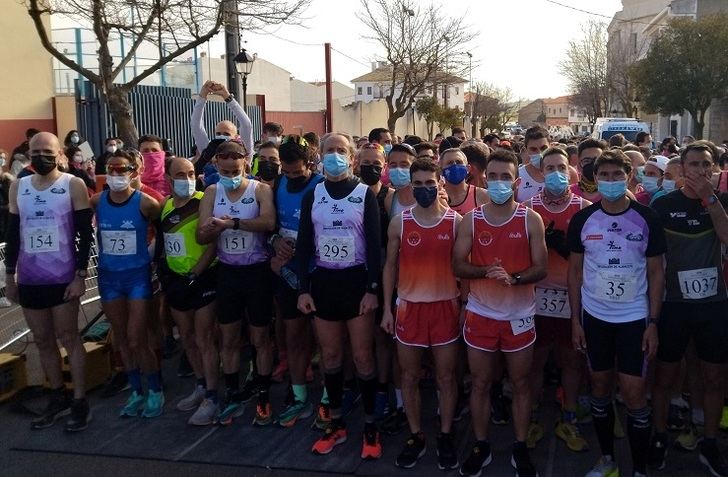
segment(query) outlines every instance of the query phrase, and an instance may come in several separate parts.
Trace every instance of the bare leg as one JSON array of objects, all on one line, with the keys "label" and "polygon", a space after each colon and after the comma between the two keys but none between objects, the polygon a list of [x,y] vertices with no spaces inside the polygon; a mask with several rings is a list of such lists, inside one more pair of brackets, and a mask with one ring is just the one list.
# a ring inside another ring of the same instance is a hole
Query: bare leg
[{"label": "bare leg", "polygon": [[415,346],[407,346],[398,341],[397,350],[402,376],[402,391],[405,410],[411,433],[416,434],[421,431],[421,400],[419,388],[420,373],[423,348]]},{"label": "bare leg", "polygon": [[79,399],[85,397],[85,350],[79,334],[78,325],[78,318],[79,300],[78,299],[56,306],[51,309],[53,317],[53,325],[55,329],[55,335],[65,349],[68,356],[74,391],[74,398]]},{"label": "bare leg", "polygon": [[534,348],[533,345],[519,351],[508,353],[504,353],[507,367],[513,390],[512,410],[515,435],[517,441],[524,442],[527,436],[530,418],[531,404],[531,394],[529,383],[529,379],[533,358],[533,352]]},{"label": "bare leg", "polygon": [[[435,346],[431,348],[435,363],[436,371],[436,377],[440,394],[440,410],[441,432],[450,434],[458,397],[458,393],[455,368],[458,354],[459,354],[459,343],[456,341],[450,344],[439,346]],[[407,415],[409,419],[409,413]]]}]

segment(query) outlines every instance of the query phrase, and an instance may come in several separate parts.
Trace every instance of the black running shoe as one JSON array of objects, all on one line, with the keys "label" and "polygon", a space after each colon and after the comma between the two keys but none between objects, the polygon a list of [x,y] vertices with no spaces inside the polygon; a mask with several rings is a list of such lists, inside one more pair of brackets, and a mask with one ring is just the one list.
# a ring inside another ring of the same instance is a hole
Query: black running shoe
[{"label": "black running shoe", "polygon": [[403,408],[396,408],[386,415],[380,426],[380,432],[389,435],[395,435],[402,431],[407,424],[407,419]]},{"label": "black running shoe", "polygon": [[506,398],[502,395],[495,396],[497,397],[491,399],[491,422],[496,425],[504,425],[508,424],[510,420],[510,416],[509,409],[510,406]]},{"label": "black running shoe", "polygon": [[479,477],[485,467],[491,463],[492,459],[490,444],[485,441],[476,441],[470,454],[459,470],[460,476]]},{"label": "black running shoe", "polygon": [[437,445],[438,467],[441,470],[451,470],[457,468],[459,464],[454,443],[454,435],[452,432],[448,433],[441,433],[437,436]]},{"label": "black running shoe", "polygon": [[513,447],[513,452],[511,462],[511,464],[516,471],[516,477],[538,477],[538,473],[532,463],[529,455],[527,446],[523,443],[516,443]]},{"label": "black running shoe", "polygon": [[36,430],[48,428],[52,426],[60,418],[69,414],[71,406],[71,400],[66,390],[64,389],[52,391],[52,394],[46,407],[40,416],[31,421],[31,429]]},{"label": "black running shoe", "polygon": [[71,405],[71,418],[66,422],[65,429],[66,432],[78,432],[87,429],[88,423],[91,419],[91,415],[88,402],[85,398],[80,399],[74,399]]},{"label": "black running shoe", "polygon": [[417,434],[412,434],[406,442],[404,448],[395,461],[396,466],[404,468],[411,468],[415,466],[419,458],[421,458],[426,452],[426,443],[424,434],[421,433]]}]

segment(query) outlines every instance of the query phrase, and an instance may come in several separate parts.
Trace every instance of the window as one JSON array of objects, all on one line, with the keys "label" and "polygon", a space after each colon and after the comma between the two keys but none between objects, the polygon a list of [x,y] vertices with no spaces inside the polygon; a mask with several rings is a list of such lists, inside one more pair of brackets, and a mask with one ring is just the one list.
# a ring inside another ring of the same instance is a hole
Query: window
[{"label": "window", "polygon": [[363,88],[362,87],[358,87],[357,89],[357,93],[358,95],[362,95],[363,91]]},{"label": "window", "polygon": [[372,88],[373,87],[369,86],[367,88],[367,95],[372,95]]},{"label": "window", "polygon": [[559,107],[559,114],[562,114],[562,109],[563,108]]},{"label": "window", "polygon": [[458,95],[459,93],[459,88],[457,87],[455,87],[455,95]]},{"label": "window", "polygon": [[637,33],[632,33],[630,38],[631,50],[632,48],[632,53],[635,54],[637,53]]}]

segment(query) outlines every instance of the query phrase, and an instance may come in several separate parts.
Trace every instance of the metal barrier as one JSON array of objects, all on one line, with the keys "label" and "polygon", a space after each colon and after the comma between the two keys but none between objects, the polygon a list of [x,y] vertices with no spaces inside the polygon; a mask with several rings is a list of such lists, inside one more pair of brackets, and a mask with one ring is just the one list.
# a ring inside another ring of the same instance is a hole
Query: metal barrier
[{"label": "metal barrier", "polygon": [[[15,304],[9,306],[1,309],[0,314],[0,351],[6,348],[22,339],[30,333],[21,309],[19,305]],[[91,249],[88,270],[88,274],[85,280],[86,288],[86,292],[81,298],[80,307],[80,311],[86,323],[92,320],[86,315],[85,306],[93,303],[99,300],[98,283],[98,254],[95,239],[93,240]],[[4,280],[5,275],[4,271],[5,243],[0,243],[0,276]],[[3,282],[0,291],[0,299],[6,299],[5,294],[5,283]]]}]

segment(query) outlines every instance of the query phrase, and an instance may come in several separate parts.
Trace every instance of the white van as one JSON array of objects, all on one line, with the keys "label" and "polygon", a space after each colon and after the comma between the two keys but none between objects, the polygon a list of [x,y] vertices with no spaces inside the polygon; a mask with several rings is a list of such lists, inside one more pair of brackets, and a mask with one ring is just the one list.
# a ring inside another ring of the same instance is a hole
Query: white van
[{"label": "white van", "polygon": [[645,132],[650,133],[649,125],[647,123],[638,121],[636,118],[597,118],[592,135],[593,138],[600,139],[608,141],[613,136],[621,133],[627,141],[634,142],[636,135],[640,132]]}]

